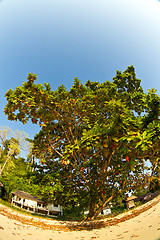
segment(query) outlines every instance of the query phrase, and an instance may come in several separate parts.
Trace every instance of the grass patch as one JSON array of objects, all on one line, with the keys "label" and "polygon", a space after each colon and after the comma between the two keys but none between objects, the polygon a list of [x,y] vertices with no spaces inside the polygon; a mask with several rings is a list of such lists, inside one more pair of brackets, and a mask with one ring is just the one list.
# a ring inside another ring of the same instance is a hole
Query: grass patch
[{"label": "grass patch", "polygon": [[[0,199],[0,204],[1,204],[15,211],[23,214],[29,216],[45,219],[55,220],[66,221],[81,221],[85,220],[86,216],[87,215],[81,214],[82,215],[71,214],[67,214],[64,210],[64,215],[62,216],[60,215],[56,216],[52,216],[44,215],[39,213],[29,212],[18,207],[10,204],[10,203],[2,199]],[[99,215],[97,219],[104,219],[117,216],[120,214],[127,212],[128,212],[132,209],[127,210],[129,209],[124,208],[124,206],[122,205],[115,205],[111,210],[112,213],[108,215]],[[136,202],[135,205],[134,209],[144,204],[140,202]]]},{"label": "grass patch", "polygon": [[124,209],[124,206],[120,206],[116,205],[112,208],[112,212],[111,216],[113,217],[128,211],[125,207]]},{"label": "grass patch", "polygon": [[68,221],[83,221],[86,217],[86,215],[84,216],[85,215],[75,216],[70,215],[72,216],[68,215],[62,215],[64,216],[60,216],[56,217],[59,219],[57,220]]},{"label": "grass patch", "polygon": [[17,206],[15,206],[6,201],[2,199],[0,199],[0,204],[1,204],[19,213],[21,213],[28,216],[33,216],[38,218],[54,220],[69,221],[81,221],[85,218],[84,217],[83,215],[79,216],[71,215],[73,214],[69,215],[65,215],[61,216],[62,215],[54,216],[50,216],[38,213],[30,212],[23,209]]}]

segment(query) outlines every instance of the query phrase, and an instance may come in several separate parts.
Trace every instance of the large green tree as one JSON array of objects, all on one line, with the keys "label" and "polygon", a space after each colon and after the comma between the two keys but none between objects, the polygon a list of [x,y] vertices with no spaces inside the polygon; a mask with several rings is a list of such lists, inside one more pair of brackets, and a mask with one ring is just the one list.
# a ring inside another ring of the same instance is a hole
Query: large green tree
[{"label": "large green tree", "polygon": [[[11,89],[5,94],[8,102],[5,108],[5,112],[9,120],[19,120],[25,124],[30,118],[33,124],[38,124],[41,128],[40,132],[36,135],[33,141],[34,146],[33,151],[34,155],[40,159],[44,174],[46,178],[48,197],[54,197],[62,204],[67,205],[68,201],[72,199],[72,203],[89,208],[89,212],[88,219],[96,218],[106,204],[114,198],[124,193],[125,191],[134,190],[147,183],[147,175],[145,171],[145,160],[150,153],[145,152],[145,145],[151,144],[155,136],[151,139],[146,131],[148,125],[153,123],[153,108],[147,102],[148,95],[144,93],[140,84],[140,80],[136,78],[134,67],[130,66],[122,73],[118,71],[112,82],[107,81],[103,83],[87,81],[84,86],[76,77],[73,85],[69,91],[62,85],[55,91],[51,90],[50,84],[46,83],[43,85],[34,83],[37,78],[35,74],[30,73],[27,78],[29,80],[14,90]],[[146,135],[151,143],[142,141],[142,135]],[[157,97],[152,97],[152,101]]]}]

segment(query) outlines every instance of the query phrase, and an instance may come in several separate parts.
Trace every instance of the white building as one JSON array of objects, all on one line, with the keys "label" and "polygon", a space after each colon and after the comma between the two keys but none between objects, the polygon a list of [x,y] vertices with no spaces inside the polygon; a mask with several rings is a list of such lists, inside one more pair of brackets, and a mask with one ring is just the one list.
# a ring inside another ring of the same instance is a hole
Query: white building
[{"label": "white building", "polygon": [[50,215],[63,215],[63,211],[62,206],[58,205],[57,206],[54,202],[50,202],[46,203],[44,202],[40,199],[30,194],[20,190],[16,190],[18,191],[12,192],[13,197],[12,198],[12,204],[16,205],[24,209],[39,213]]}]

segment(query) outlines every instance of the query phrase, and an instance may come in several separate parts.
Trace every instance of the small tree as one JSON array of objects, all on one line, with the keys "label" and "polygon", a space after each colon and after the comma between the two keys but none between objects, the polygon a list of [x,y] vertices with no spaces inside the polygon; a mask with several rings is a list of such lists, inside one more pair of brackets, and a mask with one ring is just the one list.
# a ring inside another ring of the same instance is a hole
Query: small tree
[{"label": "small tree", "polygon": [[28,151],[30,147],[30,146],[29,142],[25,141],[27,136],[25,132],[21,132],[17,130],[14,133],[11,128],[7,127],[2,127],[4,128],[0,128],[0,178],[8,162],[13,160],[15,156],[19,157],[22,150],[23,151]]}]

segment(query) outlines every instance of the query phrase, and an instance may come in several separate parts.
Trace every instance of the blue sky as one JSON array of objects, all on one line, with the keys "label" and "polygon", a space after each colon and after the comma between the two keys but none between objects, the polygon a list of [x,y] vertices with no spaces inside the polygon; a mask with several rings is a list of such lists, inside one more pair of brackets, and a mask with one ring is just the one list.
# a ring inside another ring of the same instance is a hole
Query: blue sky
[{"label": "blue sky", "polygon": [[29,137],[33,138],[34,134],[39,131],[38,126],[29,123],[25,125],[19,122],[14,122],[8,121],[3,111],[6,101],[4,95],[9,88],[15,89],[16,86],[20,86],[26,79],[29,72],[35,72],[38,76],[37,83],[49,82],[54,91],[60,84],[64,84],[68,90],[72,86],[74,78],[78,77],[84,84],[87,80],[103,82],[106,80],[112,80],[116,73],[116,70],[124,71],[130,64],[135,66],[137,77],[141,79],[144,90],[155,88],[160,95],[160,76],[159,72],[160,66],[160,2],[157,0],[47,0],[43,1],[39,0],[0,0],[0,80],[1,84],[0,93],[0,126],[10,126],[13,130],[17,129],[22,130],[29,134]]}]

